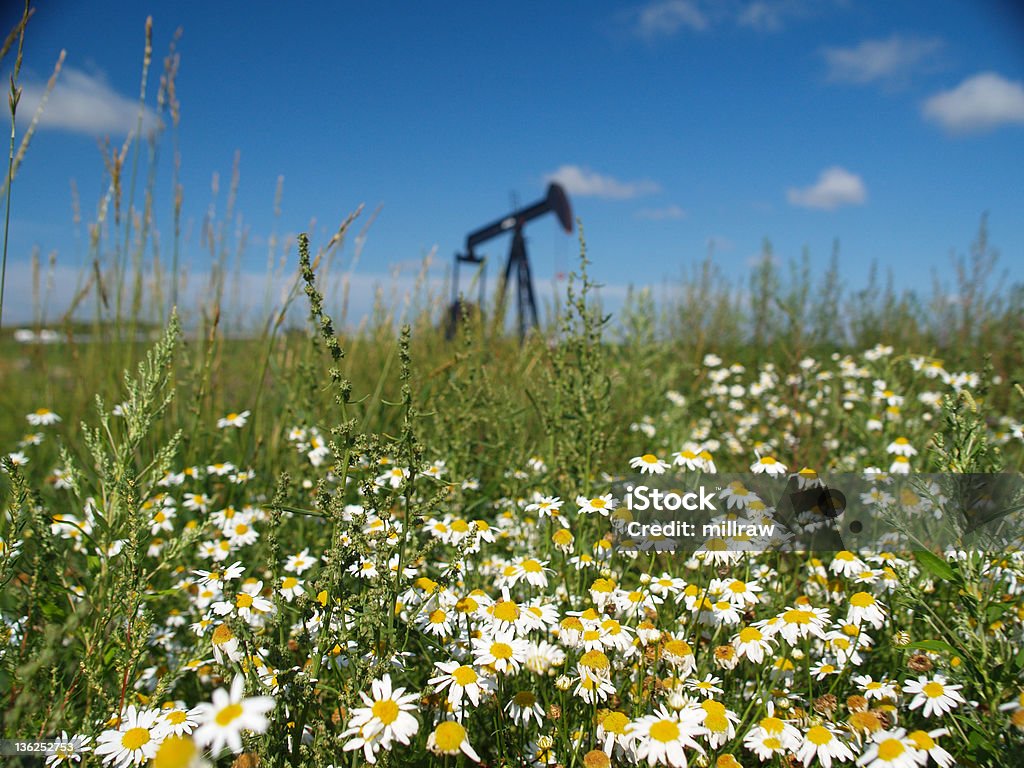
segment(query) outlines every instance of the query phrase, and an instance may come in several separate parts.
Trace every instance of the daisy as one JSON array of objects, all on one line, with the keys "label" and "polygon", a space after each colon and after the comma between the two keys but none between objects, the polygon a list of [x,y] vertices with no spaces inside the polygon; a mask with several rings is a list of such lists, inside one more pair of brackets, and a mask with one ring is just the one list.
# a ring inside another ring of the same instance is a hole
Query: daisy
[{"label": "daisy", "polygon": [[40,408],[35,411],[27,415],[26,419],[31,426],[48,426],[60,422],[61,418],[55,413],[49,409],[45,408]]},{"label": "daisy", "polygon": [[735,738],[736,732],[735,727],[739,720],[739,716],[714,699],[708,698],[701,702],[698,713],[702,715],[702,724],[706,731],[709,745],[714,749],[722,747],[726,742]]},{"label": "daisy", "polygon": [[479,674],[472,666],[461,664],[457,661],[435,662],[435,666],[444,673],[430,679],[428,683],[439,692],[448,689],[447,698],[454,711],[461,712],[463,696],[467,697],[474,707],[479,706],[483,694],[491,692],[493,687],[488,677]]},{"label": "daisy", "polygon": [[284,597],[286,601],[291,602],[297,597],[305,593],[304,586],[304,582],[294,576],[285,576],[281,578],[281,583],[279,589],[279,593]]},{"label": "daisy", "polygon": [[105,730],[98,737],[95,753],[102,757],[104,764],[113,764],[119,768],[133,764],[138,765],[153,758],[163,736],[163,725],[156,710],[147,709],[139,711],[131,704],[122,716],[118,728]]},{"label": "daisy", "polygon": [[54,740],[53,752],[46,757],[45,762],[46,767],[80,762],[83,754],[92,750],[89,744],[93,738],[83,734],[79,734],[69,737],[66,731],[62,731],[60,737]]},{"label": "daisy", "polygon": [[813,666],[809,670],[816,680],[822,680],[831,675],[838,674],[841,670],[834,665],[823,661],[819,661]]},{"label": "daisy", "polygon": [[887,446],[887,453],[910,458],[919,452],[912,446],[907,438],[902,436],[897,438]]},{"label": "daisy", "polygon": [[222,688],[214,690],[211,703],[202,703],[196,707],[196,717],[202,725],[192,734],[199,745],[208,746],[211,754],[218,755],[226,745],[235,755],[242,751],[241,735],[243,731],[262,733],[267,729],[269,722],[265,714],[275,706],[275,698],[268,696],[244,697],[244,677],[240,674],[234,678],[230,692]]},{"label": "daisy", "polygon": [[691,680],[686,682],[686,687],[697,692],[699,695],[713,699],[714,695],[723,693],[723,689],[719,687],[722,681],[720,678],[712,676],[709,672],[703,681]]},{"label": "daisy", "polygon": [[750,467],[750,471],[756,474],[767,474],[771,476],[780,476],[786,474],[787,470],[786,466],[770,455],[758,458]]},{"label": "daisy", "polygon": [[295,555],[290,556],[284,567],[286,571],[300,575],[310,568],[315,564],[315,559],[310,556],[309,549],[307,548]]},{"label": "daisy", "polygon": [[217,428],[224,429],[230,427],[239,428],[244,427],[250,414],[250,410],[246,410],[239,413],[232,412],[217,420]]},{"label": "daisy", "polygon": [[581,495],[576,497],[576,503],[581,514],[598,514],[606,516],[617,507],[617,501],[611,493],[600,496],[589,498]]},{"label": "daisy", "polygon": [[923,714],[926,718],[935,715],[944,715],[966,701],[959,692],[962,686],[948,684],[942,675],[937,675],[931,680],[922,675],[915,681],[907,681],[903,687],[904,693],[915,695],[909,706],[913,710],[924,706]]},{"label": "daisy", "polygon": [[910,474],[910,461],[908,457],[900,455],[897,455],[894,460],[889,469],[889,472],[893,474]]},{"label": "daisy", "polygon": [[629,463],[631,468],[639,469],[641,474],[649,473],[652,474],[663,474],[670,465],[653,454],[648,453],[631,459]]},{"label": "daisy", "polygon": [[10,462],[15,466],[24,466],[29,462],[29,458],[23,452],[19,451],[17,452],[9,453],[7,457]]},{"label": "daisy", "polygon": [[798,640],[809,637],[813,635],[825,639],[824,627],[828,624],[829,616],[827,609],[808,606],[788,607],[784,612],[778,615],[779,622],[774,625],[774,633],[780,635],[791,645],[796,645]]},{"label": "daisy", "polygon": [[[797,749],[801,740],[801,733],[792,725],[770,714],[769,716],[761,719],[756,727],[749,731],[744,738],[744,746],[755,754],[763,762],[769,760],[775,755],[788,751],[793,751]],[[769,704],[769,713],[774,712],[774,708]]]},{"label": "daisy", "polygon": [[367,762],[374,764],[376,760],[376,753],[382,749],[390,750],[393,741],[407,746],[419,728],[419,723],[413,715],[418,697],[416,693],[405,694],[405,687],[392,690],[390,675],[386,673],[381,679],[373,681],[371,685],[372,698],[361,690],[360,697],[366,706],[354,709],[346,731],[342,733],[342,738],[354,737],[343,746],[344,752],[362,748]]},{"label": "daisy", "polygon": [[437,725],[428,738],[426,746],[428,750],[437,755],[457,755],[461,752],[474,761],[480,763],[480,758],[469,742],[466,730],[460,723],[451,721],[443,721]]},{"label": "daisy", "polygon": [[702,755],[707,755],[704,749],[693,737],[705,734],[707,730],[699,723],[704,713],[691,707],[672,713],[663,706],[653,714],[642,717],[634,722],[632,732],[637,761],[646,760],[650,766],[663,764],[679,768],[685,768],[687,761],[684,747],[695,750]]},{"label": "daisy", "polygon": [[212,500],[204,494],[200,493],[185,493],[182,505],[187,509],[193,511],[197,511],[201,513],[206,513]]},{"label": "daisy", "polygon": [[662,647],[662,657],[677,670],[677,674],[681,677],[686,677],[696,671],[696,661],[691,646],[683,640],[673,639],[665,643]]},{"label": "daisy", "polygon": [[850,578],[854,578],[864,571],[868,570],[868,566],[861,559],[851,552],[845,550],[836,553],[829,567],[832,572],[839,575]]},{"label": "daisy", "polygon": [[232,632],[227,623],[222,623],[217,625],[212,634],[211,641],[215,658],[217,662],[223,664],[225,658],[233,662],[240,661],[243,655],[239,647],[239,640]]},{"label": "daisy", "polygon": [[754,581],[747,582],[739,580],[733,580],[724,583],[723,596],[738,608],[750,607],[758,603],[758,594],[763,588]]},{"label": "daisy", "polygon": [[491,637],[472,638],[473,652],[477,664],[486,667],[490,666],[497,672],[508,674],[518,674],[521,664],[525,661],[529,646],[525,640],[516,638],[513,631],[505,631],[495,631]]},{"label": "daisy", "polygon": [[199,712],[198,708],[187,709],[180,707],[173,707],[162,710],[160,714],[165,735],[174,735],[179,736],[191,734],[199,723],[198,718]]},{"label": "daisy", "polygon": [[529,691],[524,690],[516,693],[504,708],[516,724],[528,725],[531,719],[535,719],[539,727],[545,715],[543,708],[538,701],[536,695]]},{"label": "daisy", "polygon": [[273,611],[273,603],[261,596],[263,581],[258,581],[244,584],[241,589],[236,595],[233,602],[224,600],[213,603],[210,608],[217,616],[223,616],[233,612],[250,623],[259,618],[259,614],[265,614]]},{"label": "daisy", "polygon": [[452,622],[455,617],[454,612],[442,607],[437,607],[429,611],[422,611],[415,616],[415,624],[427,633],[431,634],[443,639],[452,634]]},{"label": "daisy", "polygon": [[619,747],[620,751],[627,749],[632,739],[632,724],[627,716],[621,712],[611,711],[606,714],[599,721],[597,731],[597,739],[606,754],[611,756],[615,748]]},{"label": "daisy", "polygon": [[547,517],[567,528],[569,527],[569,522],[561,513],[561,508],[565,502],[560,497],[554,496],[542,496],[539,500],[526,506],[524,512],[537,512],[541,519]]},{"label": "daisy", "polygon": [[880,629],[885,619],[884,605],[875,599],[871,593],[862,591],[854,594],[850,597],[850,605],[847,616],[847,622],[854,624],[859,624],[863,621],[867,621],[876,629]]},{"label": "daisy", "polygon": [[857,765],[869,768],[914,768],[927,762],[927,755],[919,750],[914,742],[906,737],[906,730],[901,728],[894,731],[886,731],[880,730],[873,733],[869,744],[857,761]]},{"label": "daisy", "polygon": [[806,768],[815,757],[824,768],[830,768],[833,761],[845,762],[853,759],[854,755],[848,746],[830,729],[821,725],[810,728],[804,736],[803,740],[796,752],[796,758],[803,763]]},{"label": "daisy", "polygon": [[942,768],[949,768],[954,765],[956,761],[950,753],[938,745],[935,741],[936,737],[948,735],[948,730],[943,728],[926,732],[922,730],[916,730],[909,733],[907,737],[909,741],[913,743],[916,748],[926,753]]},{"label": "daisy", "polygon": [[548,573],[554,573],[553,569],[547,567],[549,561],[525,558],[518,558],[514,565],[514,574],[509,580],[509,587],[514,586],[519,581],[524,579],[533,586],[540,588],[548,587]]},{"label": "daisy", "polygon": [[392,468],[375,478],[375,484],[379,487],[389,486],[393,489],[399,488],[402,484],[410,475],[409,469],[393,467]]},{"label": "daisy", "polygon": [[606,675],[595,674],[588,668],[582,665],[577,665],[576,687],[573,693],[587,703],[594,704],[607,700],[610,695],[616,693],[616,688]]}]

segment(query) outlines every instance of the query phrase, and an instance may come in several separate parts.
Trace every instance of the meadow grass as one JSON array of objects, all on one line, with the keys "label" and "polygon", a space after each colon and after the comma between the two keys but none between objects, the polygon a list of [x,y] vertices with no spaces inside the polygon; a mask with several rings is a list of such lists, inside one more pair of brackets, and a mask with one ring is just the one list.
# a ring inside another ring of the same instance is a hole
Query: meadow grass
[{"label": "meadow grass", "polygon": [[[670,302],[637,288],[614,318],[599,306],[581,234],[579,266],[539,331],[518,344],[485,307],[448,342],[439,323],[444,305],[423,280],[408,313],[382,300],[370,320],[354,327],[325,292],[367,217],[357,210],[318,248],[305,237],[270,247],[268,286],[277,278],[278,251],[288,253],[289,289],[261,322],[239,332],[229,310],[244,243],[229,238],[231,211],[205,227],[214,280],[209,294],[178,317],[181,191],[175,175],[171,269],[153,246],[153,164],[160,135],[136,136],[107,155],[109,195],[89,226],[90,254],[71,308],[38,307],[35,331],[56,331],[55,343],[19,343],[6,321],[0,341],[0,448],[5,456],[0,481],[0,713],[3,738],[83,737],[84,764],[267,765],[451,764],[601,766],[612,764],[787,765],[860,761],[868,765],[1002,765],[1023,748],[1024,564],[1017,537],[1008,550],[898,548],[857,551],[633,554],[615,549],[608,514],[616,481],[662,458],[680,475],[803,470],[896,474],[1021,472],[1024,338],[1020,289],[999,281],[984,219],[967,256],[957,262],[955,297],[938,286],[927,300],[873,274],[867,291],[844,294],[837,261],[818,275],[807,258],[781,268],[769,250],[741,286],[720,273],[711,254],[682,277]],[[165,60],[157,104],[173,134],[177,121],[174,48]],[[735,513],[752,518],[764,508],[751,497]],[[152,55],[152,27],[146,26],[146,72]]]}]

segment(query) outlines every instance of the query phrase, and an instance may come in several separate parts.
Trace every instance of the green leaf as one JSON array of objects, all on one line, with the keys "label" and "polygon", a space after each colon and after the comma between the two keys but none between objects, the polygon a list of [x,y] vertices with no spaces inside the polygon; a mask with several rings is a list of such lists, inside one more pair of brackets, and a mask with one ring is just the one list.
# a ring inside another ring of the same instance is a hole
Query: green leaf
[{"label": "green leaf", "polygon": [[1024,645],[1018,651],[1015,657],[1014,662],[1018,669],[1024,669]]},{"label": "green leaf", "polygon": [[944,559],[927,550],[915,550],[913,554],[915,559],[924,570],[934,576],[940,579],[949,581],[956,580],[956,573],[950,564]]},{"label": "green leaf", "polygon": [[958,652],[954,647],[944,641],[933,639],[911,642],[906,648],[914,650],[923,650],[937,652],[943,652],[957,654]]},{"label": "green leaf", "polygon": [[985,613],[986,621],[990,624],[1000,619],[1012,605],[1000,603],[993,603],[988,606]]}]

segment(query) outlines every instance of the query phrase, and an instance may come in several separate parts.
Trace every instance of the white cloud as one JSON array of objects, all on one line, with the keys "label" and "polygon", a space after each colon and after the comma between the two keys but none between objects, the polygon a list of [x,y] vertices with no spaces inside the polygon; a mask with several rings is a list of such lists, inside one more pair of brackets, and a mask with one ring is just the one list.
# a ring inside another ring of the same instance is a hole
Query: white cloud
[{"label": "white cloud", "polygon": [[867,198],[866,188],[860,176],[852,173],[839,166],[832,166],[822,171],[815,184],[802,188],[790,188],[786,194],[790,203],[797,206],[832,210],[845,205],[856,205],[863,204]]},{"label": "white cloud", "polygon": [[861,84],[881,81],[893,84],[904,82],[913,72],[932,65],[935,54],[943,47],[943,41],[938,38],[909,38],[894,34],[888,38],[863,41],[852,47],[827,47],[822,50],[828,69],[828,80]]},{"label": "white cloud", "polygon": [[764,32],[776,32],[782,30],[787,17],[807,16],[808,10],[802,0],[776,0],[772,2],[765,0],[754,0],[740,9],[737,15],[737,24],[755,29]]},{"label": "white cloud", "polygon": [[607,199],[622,200],[659,192],[661,187],[652,180],[621,181],[613,177],[601,174],[584,167],[566,164],[561,166],[555,171],[545,176],[546,181],[555,181],[562,185],[569,194],[577,196],[589,196]]},{"label": "white cloud", "polygon": [[660,208],[648,208],[637,211],[635,215],[638,218],[654,221],[675,220],[680,220],[686,217],[687,213],[684,209],[674,203]]},{"label": "white cloud", "polygon": [[1005,124],[1024,124],[1024,85],[1019,81],[1011,81],[994,72],[983,72],[966,79],[953,89],[935,94],[926,101],[923,107],[925,117],[941,125],[950,132],[962,134],[990,130]]},{"label": "white cloud", "polygon": [[636,35],[647,40],[651,40],[661,37],[670,37],[684,27],[699,31],[706,29],[708,25],[708,19],[695,2],[691,0],[656,0],[639,9],[635,14],[633,30]]},{"label": "white cloud", "polygon": [[[44,107],[39,124],[40,129],[60,129],[95,136],[109,135],[124,136],[136,129],[139,112],[138,98],[130,98],[118,93],[100,76],[95,76],[71,67],[65,67]],[[31,120],[45,92],[45,82],[31,82],[25,84],[18,112],[19,120],[27,122]],[[159,125],[159,118],[151,108],[146,107],[143,114],[143,129],[146,133]]]}]

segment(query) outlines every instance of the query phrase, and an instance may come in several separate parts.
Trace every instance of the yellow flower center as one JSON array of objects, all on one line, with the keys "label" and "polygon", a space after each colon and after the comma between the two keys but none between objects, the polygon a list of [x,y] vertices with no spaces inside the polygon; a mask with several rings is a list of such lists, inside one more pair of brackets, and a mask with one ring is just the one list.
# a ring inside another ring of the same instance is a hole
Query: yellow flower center
[{"label": "yellow flower center", "polygon": [[878,749],[878,757],[880,760],[891,761],[903,754],[906,750],[905,746],[897,739],[886,739],[879,744]]},{"label": "yellow flower center", "polygon": [[372,714],[385,725],[389,725],[397,719],[400,711],[396,702],[390,698],[375,702],[372,708]]},{"label": "yellow flower center", "polygon": [[176,725],[184,723],[187,718],[187,713],[182,710],[174,710],[165,715],[165,719],[168,723]]},{"label": "yellow flower center", "polygon": [[944,688],[942,684],[933,681],[924,685],[922,689],[923,693],[930,698],[936,698],[942,696],[944,693]]},{"label": "yellow flower center", "polygon": [[580,659],[579,664],[589,669],[596,669],[605,670],[610,668],[610,663],[608,657],[602,652],[595,649],[584,654]]},{"label": "yellow flower center", "polygon": [[282,582],[282,587],[285,589],[292,589],[297,586],[298,582],[297,578],[289,576],[284,578]]},{"label": "yellow flower center", "polygon": [[213,633],[212,638],[213,644],[220,645],[228,642],[235,637],[229,627],[225,624],[219,624]]},{"label": "yellow flower center", "polygon": [[492,643],[491,650],[491,654],[494,658],[499,660],[504,659],[506,660],[512,658],[514,653],[513,648],[508,644],[500,642]]},{"label": "yellow flower center", "polygon": [[859,608],[863,608],[871,606],[875,604],[875,598],[869,593],[861,591],[855,594],[851,597],[850,601],[852,605]]},{"label": "yellow flower center", "polygon": [[774,737],[769,737],[762,742],[764,746],[772,750],[781,750],[782,746],[781,742],[778,738]]},{"label": "yellow flower center", "polygon": [[239,608],[248,608],[252,606],[253,602],[252,596],[246,593],[241,593],[236,596],[236,606]]},{"label": "yellow flower center", "polygon": [[466,665],[462,665],[452,672],[452,679],[460,686],[465,687],[478,681],[478,675],[472,668]]},{"label": "yellow flower center", "polygon": [[821,746],[830,743],[833,739],[832,733],[827,729],[821,726],[813,726],[808,732],[806,738],[812,743],[818,746]]},{"label": "yellow flower center", "polygon": [[690,655],[692,654],[692,649],[685,641],[679,640],[672,640],[665,644],[664,649],[665,653],[680,657]]},{"label": "yellow flower center", "polygon": [[192,738],[172,735],[166,738],[161,744],[152,762],[152,768],[186,768],[191,764],[197,753],[197,749]]},{"label": "yellow flower center", "polygon": [[763,639],[763,635],[757,628],[751,627],[747,627],[739,632],[739,640],[743,643],[749,643]]},{"label": "yellow flower center", "polygon": [[666,743],[676,740],[679,737],[680,731],[677,723],[671,720],[666,719],[662,719],[650,727],[649,733],[651,739],[659,742]]},{"label": "yellow flower center", "polygon": [[519,609],[515,602],[502,600],[494,604],[491,611],[492,616],[497,620],[512,623],[519,617],[520,613]]},{"label": "yellow flower center", "polygon": [[783,620],[789,624],[809,624],[814,615],[811,611],[807,611],[798,609],[792,609],[784,613]]},{"label": "yellow flower center", "polygon": [[130,751],[138,750],[144,745],[148,743],[151,739],[150,733],[148,729],[140,727],[136,727],[128,730],[124,733],[121,740],[122,746]]},{"label": "yellow flower center", "polygon": [[215,722],[220,726],[225,727],[243,714],[243,706],[239,703],[232,703],[220,710],[215,717]]},{"label": "yellow flower center", "polygon": [[935,746],[935,742],[925,731],[917,730],[908,734],[908,738],[913,742],[918,749],[926,751],[933,749]]},{"label": "yellow flower center", "polygon": [[533,559],[528,559],[522,562],[521,566],[526,573],[540,573],[544,570],[539,562]]},{"label": "yellow flower center", "polygon": [[438,751],[449,754],[453,754],[458,752],[466,736],[466,732],[464,727],[458,723],[453,721],[446,721],[438,725],[434,732],[434,742]]},{"label": "yellow flower center", "polygon": [[609,733],[624,734],[626,728],[629,724],[629,719],[622,713],[616,711],[608,714],[604,719],[601,724],[604,730]]}]

